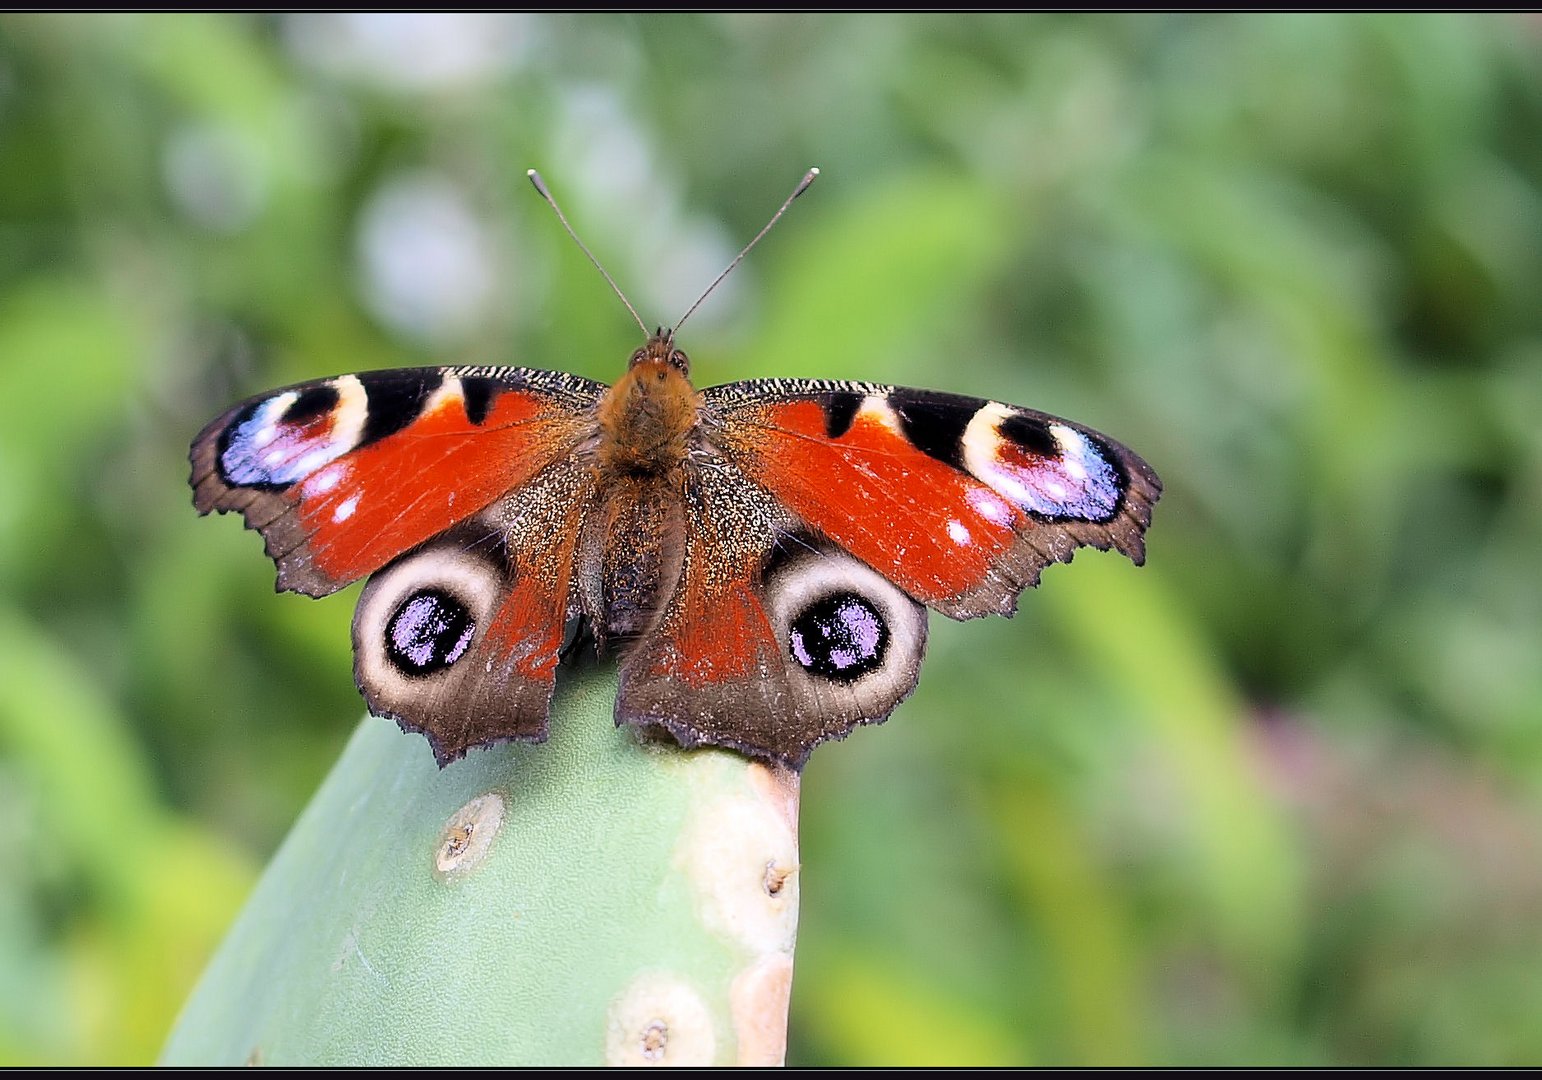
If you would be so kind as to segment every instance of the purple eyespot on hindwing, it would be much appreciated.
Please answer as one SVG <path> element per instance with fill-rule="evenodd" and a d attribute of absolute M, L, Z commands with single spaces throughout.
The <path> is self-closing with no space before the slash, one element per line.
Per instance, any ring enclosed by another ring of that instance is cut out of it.
<path fill-rule="evenodd" d="M 889 631 L 880 614 L 868 600 L 851 593 L 826 596 L 811 604 L 792 621 L 789 636 L 789 650 L 794 659 L 807 671 L 836 681 L 849 682 L 881 666 L 888 641 Z"/>
<path fill-rule="evenodd" d="M 421 676 L 445 669 L 457 662 L 466 652 L 475 631 L 475 622 L 469 610 L 461 601 L 444 590 L 435 588 L 419 591 L 409 596 L 390 619 L 386 629 L 386 652 L 393 664 L 404 674 Z"/>

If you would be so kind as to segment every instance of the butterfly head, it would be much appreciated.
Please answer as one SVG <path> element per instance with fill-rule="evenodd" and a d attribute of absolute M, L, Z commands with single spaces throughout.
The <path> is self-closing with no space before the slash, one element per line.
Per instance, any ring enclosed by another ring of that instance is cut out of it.
<path fill-rule="evenodd" d="M 683 352 L 673 347 L 673 332 L 660 327 L 630 358 L 627 372 L 602 396 L 597 411 L 601 435 L 597 457 L 604 468 L 625 474 L 664 474 L 678 467 L 686 455 L 689 437 L 697 422 L 698 398 L 689 380 L 689 360 Z"/>
<path fill-rule="evenodd" d="M 690 361 L 686 354 L 674 346 L 674 329 L 657 328 L 643 346 L 633 353 L 628 364 L 629 372 L 642 364 L 664 365 L 688 377 L 690 372 Z"/>

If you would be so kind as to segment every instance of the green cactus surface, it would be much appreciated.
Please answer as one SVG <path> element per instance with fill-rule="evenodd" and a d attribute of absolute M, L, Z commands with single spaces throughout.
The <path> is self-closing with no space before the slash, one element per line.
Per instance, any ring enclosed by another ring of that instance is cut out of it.
<path fill-rule="evenodd" d="M 404 735 L 389 721 L 368 717 L 287 838 L 192 994 L 163 1051 L 165 1065 L 779 1064 L 783 1057 L 797 913 L 797 778 L 729 753 L 647 745 L 611 722 L 617 672 L 607 666 L 564 678 L 557 691 L 548 743 L 499 745 L 438 770 L 424 739 Z"/>

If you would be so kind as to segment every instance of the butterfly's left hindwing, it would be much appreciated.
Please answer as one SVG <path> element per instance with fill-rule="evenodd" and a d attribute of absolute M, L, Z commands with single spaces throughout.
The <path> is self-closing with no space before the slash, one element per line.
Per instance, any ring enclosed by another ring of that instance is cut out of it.
<path fill-rule="evenodd" d="M 1117 549 L 1138 564 L 1144 560 L 1143 534 L 1162 488 L 1156 474 L 1133 452 L 1094 430 L 1050 415 L 992 401 L 874 384 L 791 380 L 760 380 L 710 388 L 703 393 L 705 438 L 795 517 L 893 582 L 918 601 L 954 618 L 1013 613 L 1020 591 L 1035 584 L 1045 564 L 1069 560 L 1078 546 Z"/>
<path fill-rule="evenodd" d="M 511 739 L 544 741 L 565 625 L 578 612 L 572 598 L 573 556 L 593 498 L 593 478 L 575 460 L 565 458 L 475 516 L 398 559 L 371 577 L 360 598 L 353 626 L 356 681 L 373 714 L 393 718 L 405 729 L 426 735 L 441 766 L 464 755 L 468 749 Z"/>

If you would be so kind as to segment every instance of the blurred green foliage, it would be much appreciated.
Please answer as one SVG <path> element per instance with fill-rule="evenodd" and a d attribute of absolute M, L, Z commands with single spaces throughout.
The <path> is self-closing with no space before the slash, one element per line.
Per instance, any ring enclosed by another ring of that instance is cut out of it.
<path fill-rule="evenodd" d="M 197 521 L 185 486 L 187 441 L 225 404 L 273 385 L 350 370 L 445 362 L 515 362 L 613 379 L 637 332 L 523 179 L 538 164 L 580 230 L 651 322 L 669 322 L 813 163 L 825 177 L 692 322 L 685 338 L 700 383 L 789 375 L 871 379 L 995 397 L 1077 418 L 1136 447 L 1167 481 L 1143 570 L 1094 552 L 1049 573 L 1015 620 L 956 625 L 937 617 L 922 687 L 888 725 L 817 753 L 804 784 L 804 905 L 790 1060 L 801 1063 L 1526 1064 L 1542 1057 L 1542 574 L 1542 192 L 1542 21 L 1522 15 L 473 17 L 8 15 L 0 18 L 0 966 L 0 1063 L 136 1063 L 152 1059 L 197 971 L 362 711 L 350 677 L 350 593 L 321 603 L 271 595 L 272 568 L 235 520 Z"/>

